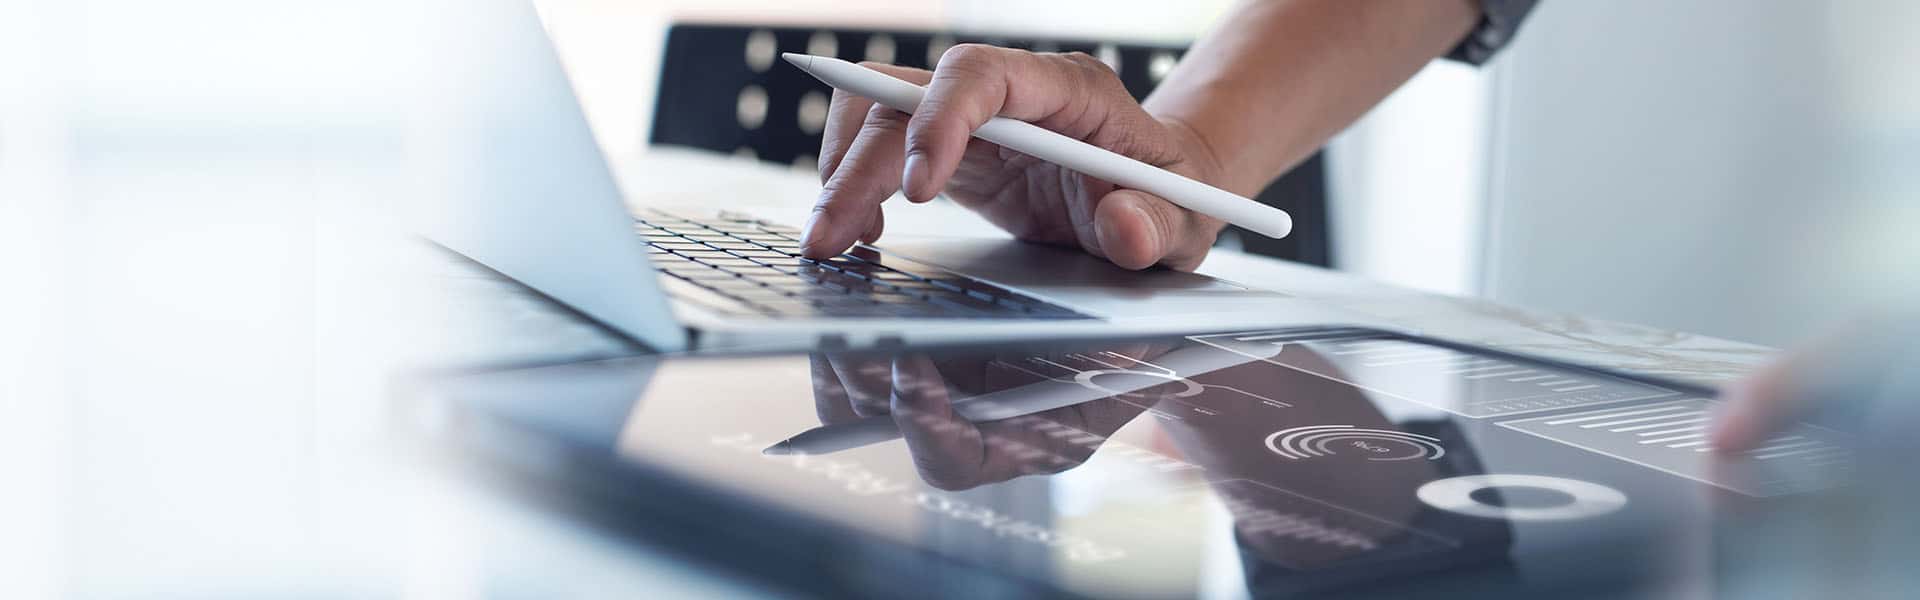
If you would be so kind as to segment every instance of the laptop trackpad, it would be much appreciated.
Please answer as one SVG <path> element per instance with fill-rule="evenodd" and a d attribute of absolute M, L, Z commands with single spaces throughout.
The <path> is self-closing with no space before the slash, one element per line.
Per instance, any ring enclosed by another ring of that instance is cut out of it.
<path fill-rule="evenodd" d="M 1290 297 L 1278 292 L 1252 289 L 1208 276 L 1157 268 L 1143 271 L 1129 271 L 1075 249 L 1029 244 L 1016 241 L 902 236 L 888 238 L 879 245 L 883 252 L 1005 285 L 1024 289 L 1074 306 L 1101 310 L 1120 304 L 1135 304 L 1152 299 L 1161 311 L 1180 308 L 1164 302 L 1215 304 L 1207 300 L 1242 303 L 1257 297 L 1280 298 Z"/>

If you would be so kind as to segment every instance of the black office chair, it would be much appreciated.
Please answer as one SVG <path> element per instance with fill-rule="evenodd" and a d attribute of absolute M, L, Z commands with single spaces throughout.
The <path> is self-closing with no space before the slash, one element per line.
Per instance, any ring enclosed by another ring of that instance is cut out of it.
<path fill-rule="evenodd" d="M 747 26 L 710 24 L 676 24 L 669 30 L 649 144 L 685 146 L 749 156 L 762 161 L 813 168 L 832 89 L 797 69 L 778 67 L 780 52 L 798 52 L 929 68 L 946 48 L 959 43 L 981 43 L 1040 51 L 1084 51 L 1113 65 L 1126 88 L 1136 99 L 1144 99 L 1186 50 L 1180 47 L 920 32 Z M 1245 231 L 1238 234 L 1246 251 L 1322 266 L 1329 265 L 1324 158 L 1318 152 L 1256 196 L 1258 201 L 1287 210 L 1295 220 L 1294 232 L 1286 239 L 1274 240 Z"/>

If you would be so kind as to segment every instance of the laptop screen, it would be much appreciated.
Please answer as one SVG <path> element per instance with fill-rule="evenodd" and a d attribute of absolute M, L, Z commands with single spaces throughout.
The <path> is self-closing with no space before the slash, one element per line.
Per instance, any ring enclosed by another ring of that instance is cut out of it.
<path fill-rule="evenodd" d="M 1845 435 L 1803 424 L 1744 457 L 1709 452 L 1703 436 L 1715 400 L 1694 390 L 1370 330 L 1310 329 L 1071 344 L 1020 344 L 932 351 L 624 360 L 462 376 L 442 386 L 461 409 L 603 454 L 611 464 L 644 467 L 644 473 L 590 469 L 585 478 L 668 479 L 830 529 L 834 535 L 928 556 L 1055 590 L 1104 597 L 1226 596 L 1425 589 L 1441 580 L 1461 590 L 1551 588 L 1603 581 L 1668 581 L 1693 577 L 1715 513 L 1729 506 L 1762 507 L 1845 482 L 1851 453 Z M 806 554 L 786 536 L 748 537 L 729 553 Z M 715 528 L 741 515 L 713 514 Z"/>

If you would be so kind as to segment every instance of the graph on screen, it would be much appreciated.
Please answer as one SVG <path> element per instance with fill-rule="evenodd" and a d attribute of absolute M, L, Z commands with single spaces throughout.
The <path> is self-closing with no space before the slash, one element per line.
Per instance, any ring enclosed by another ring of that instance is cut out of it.
<path fill-rule="evenodd" d="M 1362 388 L 1473 418 L 1500 417 L 1544 411 L 1679 396 L 1677 391 L 1597 373 L 1576 371 L 1460 351 L 1451 348 L 1370 333 L 1304 336 L 1296 332 L 1254 332 L 1193 337 L 1197 341 Z"/>

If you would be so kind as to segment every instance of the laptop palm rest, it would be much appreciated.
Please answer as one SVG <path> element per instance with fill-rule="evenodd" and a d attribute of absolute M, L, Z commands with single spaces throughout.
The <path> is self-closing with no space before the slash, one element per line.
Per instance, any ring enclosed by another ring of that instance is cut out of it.
<path fill-rule="evenodd" d="M 1034 293 L 1048 299 L 1113 318 L 1222 311 L 1235 312 L 1256 310 L 1276 300 L 1291 298 L 1287 294 L 1250 288 L 1208 276 L 1157 268 L 1132 272 L 1075 249 L 1000 240 L 903 236 L 885 238 L 878 246 L 883 252 Z"/>

